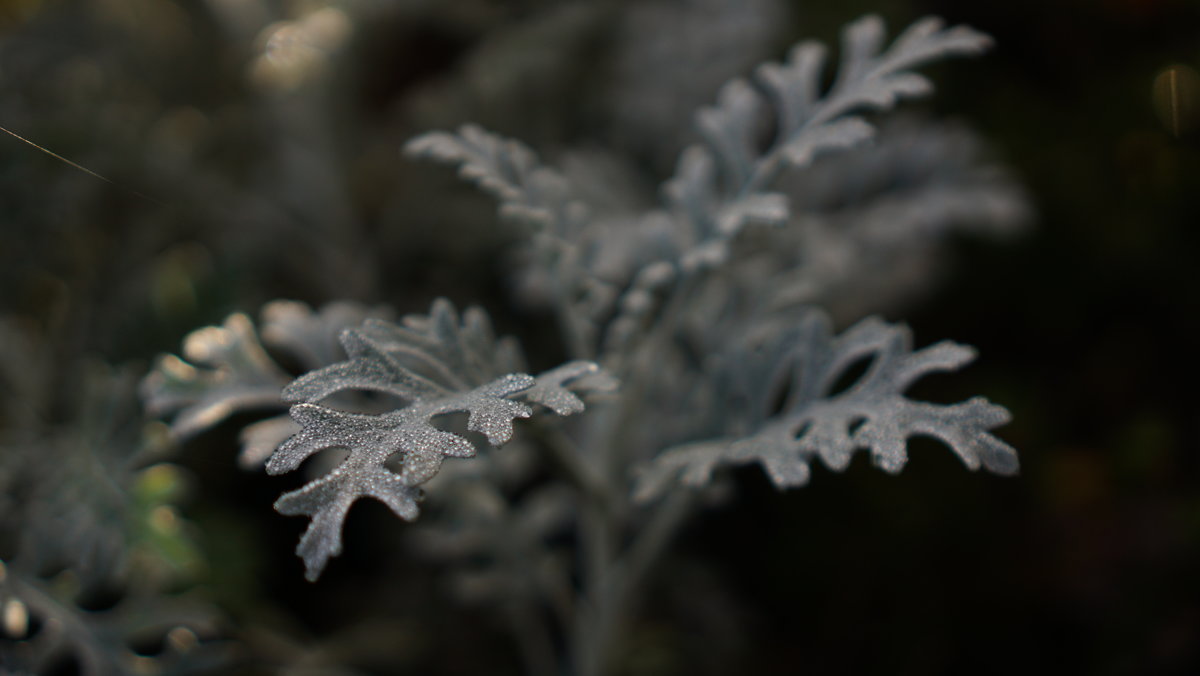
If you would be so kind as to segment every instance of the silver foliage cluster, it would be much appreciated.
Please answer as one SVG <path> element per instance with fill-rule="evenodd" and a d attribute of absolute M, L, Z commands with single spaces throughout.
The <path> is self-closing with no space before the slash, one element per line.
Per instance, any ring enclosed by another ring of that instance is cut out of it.
<path fill-rule="evenodd" d="M 276 501 L 277 511 L 311 519 L 297 549 L 312 581 L 342 549 L 342 527 L 354 503 L 375 498 L 408 522 L 418 517 L 426 488 L 446 500 L 416 536 L 432 558 L 466 561 L 454 570 L 462 595 L 498 602 L 510 611 L 528 661 L 546 673 L 564 673 L 545 657 L 558 649 L 535 619 L 550 614 L 560 626 L 571 668 L 579 674 L 601 674 L 617 629 L 646 570 L 719 468 L 756 462 L 779 489 L 805 485 L 814 459 L 842 471 L 861 448 L 885 471 L 897 472 L 907 463 L 909 439 L 925 435 L 941 441 L 969 467 L 1008 476 L 1019 468 L 1015 451 L 991 432 L 1009 420 L 1007 410 L 980 397 L 953 404 L 922 403 L 905 395 L 914 382 L 931 373 L 957 370 L 975 358 L 973 349 L 948 341 L 915 350 L 909 329 L 872 316 L 837 334 L 831 314 L 839 320 L 904 273 L 903 261 L 930 251 L 954 229 L 1011 232 L 1029 218 L 1021 189 L 1000 170 L 984 165 L 979 143 L 968 131 L 929 122 L 885 122 L 877 135 L 875 120 L 902 101 L 931 93 L 931 83 L 912 69 L 943 58 L 980 54 L 991 40 L 972 29 L 921 19 L 887 44 L 881 19 L 869 16 L 847 26 L 831 85 L 826 86 L 826 49 L 815 41 L 798 44 L 783 60 L 726 83 L 696 116 L 697 140 L 682 150 L 673 175 L 658 186 L 659 204 L 638 204 L 638 189 L 605 189 L 605 170 L 550 166 L 527 145 L 472 124 L 419 136 L 405 145 L 406 154 L 456 167 L 460 176 L 497 200 L 501 218 L 520 229 L 517 302 L 554 314 L 567 357 L 563 365 L 532 375 L 515 340 L 496 337 L 486 313 L 475 307 L 459 313 L 447 299 L 393 323 L 357 310 L 268 311 L 260 342 L 244 315 L 189 339 L 186 361 L 165 357 L 142 388 L 153 413 L 177 413 L 171 429 L 182 438 L 247 408 L 291 409 L 251 428 L 247 465 L 263 460 L 271 475 L 311 466 L 307 483 Z M 292 382 L 262 343 L 300 363 L 307 372 Z M 565 531 L 574 532 L 580 553 L 574 560 L 546 542 Z M 538 406 L 555 414 L 530 421 L 523 437 L 514 422 L 533 417 Z M 834 389 L 864 360 L 867 370 L 845 389 Z"/>

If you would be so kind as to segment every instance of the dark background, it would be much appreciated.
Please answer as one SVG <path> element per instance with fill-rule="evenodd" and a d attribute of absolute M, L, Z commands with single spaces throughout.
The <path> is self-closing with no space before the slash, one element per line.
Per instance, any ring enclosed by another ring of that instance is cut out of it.
<path fill-rule="evenodd" d="M 945 280 L 901 314 L 923 345 L 946 336 L 981 349 L 977 364 L 935 386 L 950 398 L 981 393 L 1011 409 L 1015 420 L 999 433 L 1021 452 L 1022 474 L 1012 480 L 968 473 L 944 450 L 919 444 L 902 476 L 887 476 L 860 457 L 844 475 L 818 470 L 807 489 L 776 493 L 755 469 L 739 473 L 740 498 L 691 522 L 661 570 L 632 634 L 627 673 L 1196 673 L 1200 668 L 1200 475 L 1196 381 L 1200 164 L 1196 86 L 1185 70 L 1176 126 L 1155 111 L 1154 79 L 1175 64 L 1200 69 L 1200 3 L 1168 0 L 910 2 L 797 3 L 768 59 L 805 36 L 834 42 L 839 26 L 868 11 L 883 13 L 892 31 L 929 12 L 990 33 L 998 46 L 983 58 L 933 67 L 938 93 L 923 108 L 970 123 L 1030 190 L 1038 222 L 1014 241 L 957 240 Z M 592 108 L 604 75 L 588 65 L 606 46 L 603 20 L 579 42 L 545 47 L 580 65 L 496 85 L 497 95 L 437 86 L 493 36 L 551 11 L 551 2 L 409 3 L 353 30 L 318 95 L 280 96 L 245 75 L 259 45 L 252 27 L 239 37 L 214 19 L 214 2 L 4 0 L 0 5 L 0 124 L 113 180 L 106 184 L 7 136 L 0 141 L 0 312 L 43 342 L 50 355 L 50 418 L 69 425 L 75 366 L 86 357 L 145 369 L 156 352 L 175 351 L 186 332 L 282 296 L 318 304 L 341 297 L 419 311 L 436 295 L 487 305 L 505 331 L 533 333 L 505 303 L 498 249 L 505 241 L 484 198 L 453 191 L 448 172 L 404 161 L 397 150 L 413 133 L 475 119 L 549 154 L 566 144 L 595 143 Z M 291 549 L 302 524 L 270 512 L 281 482 L 236 472 L 236 425 L 227 425 L 181 449 L 180 462 L 196 475 L 186 512 L 210 561 L 209 591 L 242 626 L 268 625 L 300 645 L 342 645 L 350 661 L 379 673 L 459 673 L 499 659 L 496 670 L 514 673 L 516 661 L 502 628 L 485 610 L 453 606 L 427 582 L 437 571 L 406 556 L 401 538 L 375 536 L 405 528 L 377 506 L 359 507 L 347 532 L 347 551 L 317 587 L 304 584 Z M 267 14 L 286 15 L 301 3 L 260 3 Z"/>

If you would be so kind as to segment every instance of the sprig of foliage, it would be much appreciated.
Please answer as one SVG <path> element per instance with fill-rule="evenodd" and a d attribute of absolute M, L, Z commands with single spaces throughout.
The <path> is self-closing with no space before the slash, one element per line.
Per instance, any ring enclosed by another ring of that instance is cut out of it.
<path fill-rule="evenodd" d="M 835 339 L 824 314 L 813 310 L 791 331 L 773 336 L 764 345 L 740 346 L 724 359 L 712 377 L 721 385 L 713 416 L 723 418 L 726 437 L 688 443 L 666 450 L 641 472 L 634 494 L 637 501 L 647 501 L 666 493 L 676 481 L 697 488 L 707 484 L 717 466 L 760 462 L 777 488 L 794 488 L 808 483 L 810 458 L 819 457 L 831 470 L 845 470 L 856 448 L 868 449 L 875 464 L 890 473 L 899 472 L 907 461 L 907 438 L 918 435 L 935 437 L 950 447 L 972 471 L 981 467 L 1006 476 L 1018 471 L 1016 451 L 987 431 L 1010 421 L 1008 411 L 979 397 L 950 406 L 908 400 L 902 393 L 920 378 L 932 372 L 956 370 L 976 357 L 973 349 L 947 341 L 913 352 L 911 334 L 906 327 L 887 324 L 877 318 L 865 319 Z M 863 360 L 871 362 L 865 373 L 842 391 L 831 391 L 851 367 Z"/>
<path fill-rule="evenodd" d="M 405 146 L 406 154 L 456 167 L 460 176 L 496 199 L 503 219 L 522 225 L 522 270 L 542 287 L 523 286 L 525 307 L 552 307 L 559 321 L 567 362 L 533 376 L 515 340 L 497 337 L 482 309 L 459 312 L 446 299 L 395 323 L 341 313 L 326 322 L 292 308 L 257 335 L 241 314 L 188 340 L 186 361 L 167 357 L 143 387 L 153 413 L 177 415 L 171 426 L 179 438 L 194 434 L 239 411 L 294 402 L 289 412 L 246 428 L 253 454 L 273 474 L 314 468 L 305 485 L 278 498 L 277 511 L 310 518 L 296 551 L 313 581 L 342 549 L 342 530 L 351 507 L 362 498 L 378 499 L 405 521 L 418 518 L 425 489 L 452 502 L 426 520 L 419 538 L 434 555 L 460 559 L 460 584 L 509 612 L 529 667 L 551 675 L 567 663 L 581 676 L 602 675 L 648 571 L 698 502 L 696 494 L 724 466 L 757 462 L 779 489 L 807 483 L 814 458 L 839 471 L 863 448 L 884 471 L 898 472 L 907 461 L 909 438 L 932 435 L 954 451 L 968 467 L 1005 475 L 1017 472 L 1016 452 L 991 432 L 1009 420 L 1007 410 L 980 397 L 949 405 L 917 401 L 905 394 L 914 382 L 933 372 L 957 370 L 975 357 L 973 349 L 950 341 L 915 350 L 907 327 L 870 317 L 840 334 L 814 301 L 833 301 L 841 287 L 935 239 L 959 220 L 1008 226 L 1024 217 L 1018 189 L 977 167 L 977 156 L 940 148 L 929 162 L 884 140 L 873 148 L 874 116 L 933 89 L 915 68 L 939 59 L 978 54 L 991 44 L 986 35 L 932 19 L 920 20 L 887 45 L 880 18 L 870 16 L 848 25 L 831 85 L 827 86 L 825 47 L 801 42 L 784 59 L 729 82 L 695 117 L 700 139 L 683 150 L 657 208 L 599 200 L 587 172 L 554 169 L 525 144 L 472 125 L 418 136 Z M 536 404 L 564 417 L 590 410 L 577 421 L 534 421 L 520 453 L 490 451 L 514 439 L 517 420 L 533 417 Z M 289 356 L 308 371 L 292 382 L 269 350 Z M 577 556 L 563 557 L 549 540 L 570 529 Z M 502 467 L 501 458 L 552 460 L 539 467 Z M 845 389 L 834 389 L 863 360 L 867 370 Z M 926 164 L 953 165 L 951 180 L 932 175 Z M 823 167 L 840 152 L 840 169 L 821 184 Z M 606 392 L 610 405 L 592 406 Z M 320 453 L 333 463 L 309 462 Z"/>
<path fill-rule="evenodd" d="M 369 316 L 388 316 L 383 308 L 369 309 L 353 303 L 332 303 L 315 312 L 301 302 L 275 301 L 262 308 L 262 332 L 258 334 L 251 319 L 241 312 L 230 315 L 221 326 L 204 327 L 189 334 L 184 341 L 183 358 L 163 354 L 141 384 L 141 397 L 150 416 L 174 416 L 169 427 L 176 440 L 187 440 L 239 412 L 278 412 L 273 416 L 245 427 L 241 433 L 242 451 L 238 460 L 244 468 L 259 468 L 280 443 L 298 430 L 293 422 L 284 412 L 287 406 L 280 393 L 294 376 L 270 354 L 267 347 L 292 360 L 305 371 L 317 369 L 343 358 L 336 338 L 344 328 L 360 323 Z"/>
<path fill-rule="evenodd" d="M 792 49 L 785 64 L 764 63 L 756 71 L 758 87 L 743 78 L 733 79 L 720 90 L 716 106 L 700 109 L 696 120 L 704 142 L 690 147 L 683 152 L 675 176 L 663 187 L 682 236 L 684 266 L 721 264 L 728 258 L 728 243 L 749 223 L 783 224 L 788 218 L 787 196 L 769 189 L 785 168 L 803 168 L 825 153 L 855 147 L 873 136 L 874 128 L 860 113 L 890 109 L 900 100 L 925 95 L 933 91 L 928 79 L 910 70 L 932 60 L 980 53 L 990 45 L 990 38 L 963 26 L 943 30 L 941 21 L 932 17 L 913 24 L 884 51 L 884 26 L 878 16 L 868 16 L 849 25 L 843 33 L 842 59 L 831 89 L 821 91 L 826 48 L 818 43 L 805 41 Z M 768 147 L 760 149 L 768 106 L 774 122 Z"/>
<path fill-rule="evenodd" d="M 583 411 L 584 404 L 570 388 L 576 383 L 585 388 L 600 368 L 593 363 L 573 362 L 534 377 L 521 372 L 500 373 L 521 360 L 513 340 L 496 340 L 484 311 L 470 307 L 461 320 L 448 300 L 435 301 L 429 316 L 407 316 L 399 326 L 375 320 L 344 332 L 341 339 L 349 359 L 307 374 L 284 389 L 284 398 L 299 402 L 290 411 L 302 430 L 282 444 L 267 462 L 267 473 L 276 474 L 292 471 L 314 453 L 331 448 L 347 448 L 349 456 L 328 474 L 280 497 L 275 506 L 282 514 L 310 516 L 312 520 L 296 551 L 306 562 L 308 579 L 316 580 L 329 558 L 341 552 L 341 526 L 352 504 L 363 496 L 378 499 L 404 520 L 416 519 L 421 485 L 435 477 L 445 457 L 468 458 L 476 455 L 475 445 L 466 435 L 437 428 L 435 418 L 455 413 L 467 413 L 466 431 L 481 433 L 492 446 L 500 446 L 513 438 L 513 421 L 531 416 L 534 410 L 518 398 L 538 403 L 563 416 Z M 314 403 L 346 390 L 374 391 L 397 396 L 404 404 L 394 410 L 379 415 L 344 412 Z M 394 458 L 399 472 L 386 466 Z"/>

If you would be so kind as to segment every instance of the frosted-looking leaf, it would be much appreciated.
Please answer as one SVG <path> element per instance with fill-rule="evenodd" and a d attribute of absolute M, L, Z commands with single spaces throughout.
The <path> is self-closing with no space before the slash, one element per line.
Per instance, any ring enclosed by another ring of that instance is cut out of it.
<path fill-rule="evenodd" d="M 174 414 L 170 430 L 176 439 L 187 439 L 214 426 L 237 412 L 254 411 L 282 413 L 287 409 L 280 390 L 294 377 L 268 353 L 266 345 L 306 370 L 316 369 L 344 358 L 336 337 L 346 327 L 359 324 L 368 316 L 388 316 L 388 310 L 341 302 L 330 303 L 316 312 L 301 302 L 273 301 L 262 308 L 262 330 L 258 333 L 249 317 L 239 312 L 229 316 L 221 327 L 212 326 L 193 331 L 184 341 L 183 358 L 164 354 L 141 384 L 140 393 L 148 414 L 159 417 Z M 247 427 L 241 432 L 242 450 L 238 463 L 248 469 L 259 468 L 276 445 L 299 429 L 286 415 L 278 415 Z"/>
<path fill-rule="evenodd" d="M 343 359 L 344 353 L 339 342 L 340 333 L 346 328 L 360 324 L 368 318 L 389 318 L 392 314 L 390 309 L 383 307 L 368 307 L 357 303 L 341 301 L 325 304 L 316 312 L 303 302 L 276 300 L 265 305 L 261 311 L 262 326 L 261 333 L 264 344 L 297 360 L 304 369 L 316 369 Z"/>
<path fill-rule="evenodd" d="M 405 153 L 411 157 L 432 159 L 445 164 L 456 165 L 461 178 L 477 185 L 499 201 L 502 215 L 534 226 L 535 231 L 567 235 L 577 230 L 586 218 L 586 206 L 572 198 L 570 186 L 562 174 L 541 164 L 534 152 L 521 142 L 493 134 L 475 125 L 468 124 L 461 127 L 457 133 L 431 132 L 413 139 L 406 144 Z"/>
<path fill-rule="evenodd" d="M 398 325 L 370 319 L 361 328 L 345 330 L 341 339 L 349 359 L 302 376 L 284 390 L 285 399 L 305 402 L 292 407 L 291 414 L 302 430 L 282 444 L 266 463 L 271 475 L 294 470 L 308 457 L 327 448 L 345 448 L 350 454 L 333 471 L 278 499 L 276 507 L 282 514 L 311 516 L 311 522 L 298 547 L 310 580 L 316 580 L 329 558 L 341 552 L 341 527 L 352 504 L 363 496 L 378 499 L 404 520 L 416 519 L 421 486 L 437 474 L 445 457 L 474 457 L 475 445 L 466 436 L 438 428 L 433 419 L 447 414 L 467 413 L 466 430 L 480 433 L 494 447 L 511 440 L 514 420 L 532 416 L 532 408 L 517 398 L 539 403 L 562 415 L 580 412 L 585 405 L 571 389 L 593 388 L 601 370 L 591 362 L 570 362 L 537 377 L 510 371 L 524 362 L 512 339 L 496 339 L 484 311 L 470 307 L 460 318 L 450 301 L 438 299 L 428 315 L 408 315 Z M 402 399 L 400 408 L 378 415 L 340 411 L 315 403 L 348 389 L 388 393 Z M 395 457 L 397 472 L 386 466 Z"/>
<path fill-rule="evenodd" d="M 299 430 L 298 425 L 287 414 L 268 418 L 245 426 L 239 435 L 239 441 L 241 449 L 238 460 L 239 465 L 245 469 L 260 469 L 278 446 Z"/>
<path fill-rule="evenodd" d="M 940 18 L 928 17 L 916 22 L 897 38 L 887 50 L 881 52 L 885 32 L 882 19 L 871 14 L 849 25 L 844 30 L 842 57 L 835 81 L 830 90 L 822 97 L 819 86 L 825 59 L 825 50 L 819 43 L 805 42 L 793 48 L 784 64 L 763 64 L 756 74 L 771 95 L 779 110 L 779 134 L 785 148 L 847 113 L 892 107 L 898 100 L 929 94 L 933 86 L 925 77 L 907 70 L 940 58 L 980 54 L 992 44 L 990 38 L 965 26 L 944 29 Z M 799 157 L 808 157 L 809 153 L 799 153 Z"/>
<path fill-rule="evenodd" d="M 932 372 L 956 370 L 974 358 L 974 349 L 947 341 L 913 352 L 908 328 L 869 317 L 834 339 L 826 315 L 813 310 L 791 331 L 756 349 L 737 352 L 718 370 L 721 410 L 713 413 L 724 416 L 725 436 L 678 446 L 662 453 L 639 475 L 635 494 L 638 500 L 649 500 L 665 492 L 675 481 L 691 486 L 705 485 L 718 465 L 760 462 L 777 488 L 801 486 L 808 481 L 810 460 L 815 456 L 835 471 L 846 468 L 855 449 L 867 448 L 875 464 L 888 472 L 898 472 L 907 461 L 907 440 L 914 436 L 930 436 L 948 445 L 972 471 L 982 466 L 998 474 L 1013 474 L 1019 468 L 1015 451 L 988 431 L 1009 421 L 1008 411 L 979 397 L 948 406 L 907 399 L 902 393 L 917 380 Z M 830 391 L 851 367 L 864 358 L 871 361 L 866 373 L 842 392 Z"/>
<path fill-rule="evenodd" d="M 569 415 L 584 411 L 584 402 L 578 394 L 597 395 L 611 393 L 617 389 L 617 380 L 592 362 L 584 361 L 572 361 L 538 375 L 533 385 L 521 395 L 528 401 L 540 404 L 560 415 Z"/>
<path fill-rule="evenodd" d="M 468 430 L 483 433 L 491 444 L 500 445 L 512 438 L 512 420 L 531 416 L 529 406 L 506 398 L 531 386 L 533 379 L 525 374 L 514 374 L 463 393 L 439 392 L 432 388 L 404 409 L 377 416 L 342 412 L 312 404 L 300 404 L 292 407 L 292 417 L 304 428 L 280 447 L 267 463 L 267 472 L 277 474 L 293 470 L 310 455 L 327 448 L 347 448 L 350 452 L 346 460 L 329 474 L 279 498 L 275 509 L 286 515 L 305 514 L 313 518 L 296 551 L 306 562 L 308 579 L 316 580 L 329 557 L 341 552 L 341 526 L 352 503 L 363 496 L 380 500 L 406 521 L 418 517 L 419 486 L 436 474 L 444 457 L 472 457 L 476 451 L 465 437 L 437 429 L 431 420 L 434 416 L 458 412 L 469 413 Z M 383 466 L 394 453 L 404 456 L 399 474 Z"/>
<path fill-rule="evenodd" d="M 699 110 L 695 118 L 704 143 L 689 147 L 682 154 L 675 177 L 664 185 L 668 202 L 678 223 L 684 266 L 713 266 L 725 262 L 728 241 L 749 222 L 784 223 L 788 218 L 787 200 L 769 188 L 785 167 L 804 167 L 825 152 L 854 147 L 872 136 L 875 129 L 857 113 L 890 108 L 901 99 L 927 94 L 933 89 L 927 79 L 908 70 L 940 58 L 977 54 L 990 46 L 990 39 L 966 27 L 943 29 L 940 19 L 928 18 L 915 23 L 882 52 L 884 33 L 882 21 L 876 16 L 868 16 L 848 26 L 843 36 L 842 60 L 831 89 L 821 91 L 826 48 L 811 41 L 795 46 L 784 64 L 766 63 L 755 72 L 762 91 L 746 79 L 733 79 L 720 90 L 716 105 Z M 765 115 L 769 105 L 774 110 L 771 116 Z"/>
<path fill-rule="evenodd" d="M 725 198 L 718 185 L 718 164 L 711 153 L 699 146 L 690 146 L 681 156 L 676 176 L 666 183 L 663 190 L 666 200 L 678 222 L 686 223 L 688 234 L 679 244 L 684 253 L 681 259 L 685 267 L 711 267 L 724 262 L 728 255 L 727 243 L 749 224 L 781 225 L 787 222 L 789 212 L 787 199 L 782 193 L 760 192 L 738 197 Z"/>
<path fill-rule="evenodd" d="M 171 424 L 172 431 L 178 438 L 186 438 L 213 426 L 236 411 L 279 406 L 279 391 L 289 380 L 289 376 L 266 352 L 259 340 L 251 320 L 245 314 L 237 313 L 228 317 L 222 326 L 205 327 L 189 334 L 184 343 L 183 355 L 187 362 L 171 354 L 161 357 L 156 367 L 143 381 L 142 394 L 149 415 L 160 415 L 179 411 Z"/>

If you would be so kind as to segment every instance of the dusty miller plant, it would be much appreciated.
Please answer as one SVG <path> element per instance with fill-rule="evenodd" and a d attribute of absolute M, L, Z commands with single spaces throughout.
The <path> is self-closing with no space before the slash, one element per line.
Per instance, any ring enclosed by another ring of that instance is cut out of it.
<path fill-rule="evenodd" d="M 135 403 L 136 374 L 91 361 L 69 360 L 59 367 L 72 378 L 74 389 L 64 412 L 56 413 L 50 382 L 54 373 L 52 352 L 31 331 L 13 321 L 0 320 L 0 338 L 5 348 L 0 359 L 0 381 L 6 385 L 0 399 L 5 424 L 0 426 L 0 540 L 8 553 L 0 561 L 0 674 L 81 674 L 103 676 L 148 673 L 176 676 L 214 671 L 229 664 L 229 645 L 217 640 L 220 614 L 185 586 L 203 562 L 176 505 L 185 489 L 185 474 L 164 458 L 162 436 L 147 432 Z M 162 645 L 147 655 L 146 644 Z"/>
<path fill-rule="evenodd" d="M 266 307 L 260 333 L 244 314 L 190 336 L 184 358 L 166 357 L 142 385 L 150 410 L 169 416 L 177 437 L 189 436 L 241 410 L 272 408 L 283 414 L 245 429 L 242 462 L 279 475 L 308 465 L 308 481 L 275 502 L 277 511 L 310 519 L 297 550 L 313 582 L 342 550 L 342 528 L 350 508 L 363 497 L 379 500 L 405 521 L 421 520 L 412 534 L 424 552 L 454 571 L 457 591 L 508 613 L 530 673 L 605 674 L 644 579 L 682 522 L 715 493 L 722 468 L 756 463 L 780 490 L 803 486 L 815 461 L 842 471 L 859 449 L 887 473 L 904 468 L 910 438 L 927 435 L 943 443 L 969 467 L 1006 475 L 1017 472 L 1016 452 L 991 432 L 1009 420 L 1007 410 L 980 397 L 949 405 L 910 399 L 905 392 L 929 373 L 957 370 L 975 358 L 972 348 L 948 341 L 917 348 L 907 327 L 868 316 L 839 333 L 818 303 L 878 292 L 877 278 L 904 277 L 902 262 L 957 225 L 1008 228 L 1024 214 L 1019 192 L 1001 175 L 976 165 L 971 139 L 945 149 L 956 130 L 894 121 L 874 147 L 875 119 L 903 100 L 928 95 L 932 84 L 912 69 L 943 58 L 979 54 L 991 41 L 973 29 L 920 20 L 887 44 L 881 20 L 871 15 L 847 26 L 832 84 L 826 85 L 826 49 L 813 41 L 798 44 L 783 59 L 727 83 L 695 117 L 699 140 L 684 149 L 656 207 L 590 202 L 595 185 L 541 162 L 531 148 L 473 125 L 419 136 L 406 145 L 406 155 L 456 167 L 460 176 L 498 200 L 500 216 L 523 234 L 513 273 L 520 303 L 547 308 L 556 317 L 567 361 L 535 371 L 515 339 L 497 336 L 485 311 L 437 299 L 428 312 L 389 322 L 385 312 L 340 303 L 315 311 L 291 302 Z M 308 371 L 293 381 L 271 354 L 284 354 Z M 869 365 L 849 386 L 838 386 L 863 361 Z"/>

